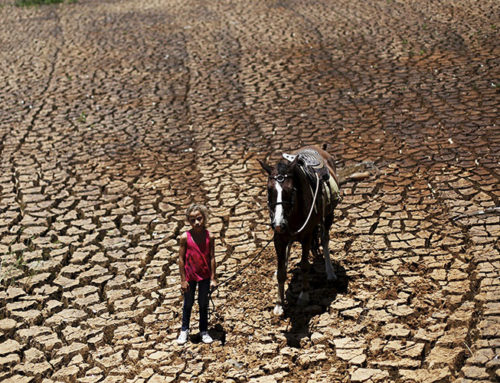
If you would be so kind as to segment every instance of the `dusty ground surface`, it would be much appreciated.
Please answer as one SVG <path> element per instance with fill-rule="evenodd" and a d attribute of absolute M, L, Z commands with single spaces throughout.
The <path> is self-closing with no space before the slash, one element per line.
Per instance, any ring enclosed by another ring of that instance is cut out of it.
<path fill-rule="evenodd" d="M 397 0 L 281 1 L 80 1 L 76 3 L 21 9 L 4 0 L 0 8 L 0 236 L 1 270 L 0 311 L 0 381 L 11 382 L 247 382 L 491 382 L 500 378 L 500 217 L 493 208 L 500 206 L 500 152 L 499 113 L 500 61 L 498 1 L 401 1 Z M 372 160 L 377 170 L 365 181 L 346 183 L 331 234 L 332 260 L 343 278 L 337 285 L 327 285 L 322 264 L 314 267 L 311 305 L 295 307 L 300 276 L 296 268 L 299 248 L 294 248 L 287 287 L 290 306 L 284 318 L 272 317 L 275 292 L 273 248 L 269 247 L 256 262 L 218 292 L 211 321 L 214 345 L 200 344 L 196 338 L 197 313 L 193 318 L 193 340 L 182 348 L 174 342 L 180 326 L 181 299 L 176 261 L 178 234 L 186 229 L 183 213 L 193 199 L 208 204 L 212 213 L 210 228 L 216 237 L 220 281 L 225 279 L 257 253 L 271 236 L 265 200 L 265 178 L 256 159 L 276 160 L 280 153 L 304 144 L 327 142 L 341 168 Z"/>

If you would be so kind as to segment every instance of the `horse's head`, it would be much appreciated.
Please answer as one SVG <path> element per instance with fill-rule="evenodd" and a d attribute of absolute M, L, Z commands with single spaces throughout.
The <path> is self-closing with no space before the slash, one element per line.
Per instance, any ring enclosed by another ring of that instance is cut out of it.
<path fill-rule="evenodd" d="M 283 233 L 287 231 L 289 223 L 289 218 L 295 204 L 297 192 L 295 182 L 295 161 L 291 162 L 281 159 L 274 168 L 263 162 L 259 161 L 264 170 L 268 173 L 268 181 L 267 185 L 268 199 L 268 207 L 270 212 L 271 224 L 274 231 L 278 233 Z"/>

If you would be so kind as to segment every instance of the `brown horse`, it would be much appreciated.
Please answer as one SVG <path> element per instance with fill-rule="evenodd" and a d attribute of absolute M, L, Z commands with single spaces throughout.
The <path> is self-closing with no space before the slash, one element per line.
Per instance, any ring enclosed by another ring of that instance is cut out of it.
<path fill-rule="evenodd" d="M 273 311 L 277 315 L 282 315 L 285 302 L 284 286 L 286 279 L 288 257 L 293 242 L 301 242 L 302 254 L 300 265 L 303 276 L 302 289 L 298 300 L 298 304 L 305 304 L 309 301 L 308 290 L 309 286 L 307 272 L 309 268 L 308 255 L 311 249 L 319 253 L 318 234 L 320 238 L 328 281 L 337 279 L 329 255 L 329 232 L 334 216 L 334 210 L 340 199 L 339 185 L 335 171 L 335 161 L 326 151 L 316 147 L 312 146 L 302 148 L 290 154 L 283 154 L 283 158 L 273 168 L 264 162 L 258 161 L 269 176 L 267 185 L 268 195 L 268 205 L 270 213 L 271 225 L 274 231 L 274 242 L 277 258 L 278 301 Z"/>

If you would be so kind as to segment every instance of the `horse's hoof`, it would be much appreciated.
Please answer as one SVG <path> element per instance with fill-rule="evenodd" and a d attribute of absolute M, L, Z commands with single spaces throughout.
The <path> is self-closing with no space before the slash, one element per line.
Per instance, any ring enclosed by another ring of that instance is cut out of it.
<path fill-rule="evenodd" d="M 309 302 L 309 294 L 306 292 L 301 292 L 298 298 L 297 303 L 298 305 L 303 306 L 307 305 Z"/>
<path fill-rule="evenodd" d="M 274 315 L 279 316 L 283 315 L 284 313 L 283 307 L 280 305 L 276 305 L 273 311 Z"/>

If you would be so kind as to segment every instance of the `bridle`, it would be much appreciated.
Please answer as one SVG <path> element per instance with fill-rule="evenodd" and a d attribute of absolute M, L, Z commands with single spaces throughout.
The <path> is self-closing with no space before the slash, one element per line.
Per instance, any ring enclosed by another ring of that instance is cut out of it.
<path fill-rule="evenodd" d="M 306 219 L 302 227 L 291 235 L 296 235 L 303 231 L 305 227 L 306 227 L 308 223 L 315 205 L 319 188 L 320 181 L 317 173 L 315 173 L 316 179 L 316 188 L 314 194 L 313 199 L 310 210 Z M 272 215 L 273 213 L 273 206 L 274 208 L 278 205 L 288 205 L 293 206 L 295 201 L 296 189 L 294 188 L 291 201 L 284 201 L 272 203 L 268 202 L 268 207 Z M 279 183 L 282 184 L 285 180 L 292 176 L 285 174 L 279 174 L 275 176 L 269 176 L 269 179 L 273 179 Z"/>
<path fill-rule="evenodd" d="M 288 205 L 293 206 L 295 202 L 296 189 L 294 187 L 291 200 L 287 201 L 285 200 L 280 202 L 276 202 L 272 203 L 268 201 L 268 207 L 271 213 L 273 214 L 273 210 L 276 206 L 281 205 Z M 288 178 L 290 178 L 293 176 L 286 174 L 279 174 L 275 176 L 270 176 L 267 178 L 272 179 L 281 184 Z"/>
<path fill-rule="evenodd" d="M 279 174 L 275 176 L 270 176 L 267 178 L 272 179 L 273 179 L 280 183 L 282 183 L 287 179 L 285 178 L 290 178 L 291 176 L 287 174 Z"/>

